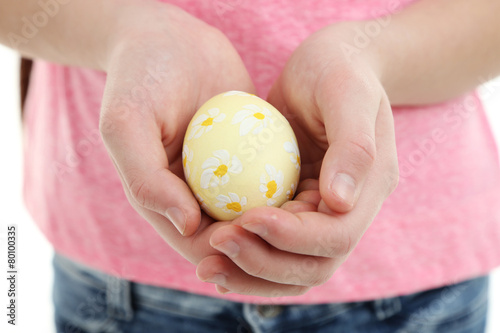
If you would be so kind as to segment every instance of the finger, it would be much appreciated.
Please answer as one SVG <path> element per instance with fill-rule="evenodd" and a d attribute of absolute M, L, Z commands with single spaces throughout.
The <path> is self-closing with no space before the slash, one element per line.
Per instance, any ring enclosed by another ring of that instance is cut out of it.
<path fill-rule="evenodd" d="M 315 179 L 306 179 L 302 181 L 298 184 L 297 194 L 303 191 L 314 190 L 319 190 L 319 180 Z"/>
<path fill-rule="evenodd" d="M 295 197 L 293 201 L 288 201 L 283 204 L 280 208 L 287 211 L 295 214 L 300 212 L 311 211 L 318 211 L 318 206 L 321 200 L 320 194 L 318 190 L 308 190 L 301 192 Z"/>
<path fill-rule="evenodd" d="M 321 160 L 318 160 L 317 156 L 323 156 L 324 149 L 316 144 L 315 139 L 317 131 L 324 132 L 323 127 L 321 122 L 316 120 L 311 121 L 311 116 L 309 112 L 302 112 L 310 107 L 295 106 L 302 104 L 297 102 L 310 99 L 300 97 L 296 94 L 288 94 L 290 98 L 285 103 L 283 92 L 284 78 L 282 74 L 273 85 L 267 97 L 267 101 L 280 111 L 289 122 L 296 136 L 301 158 L 301 179 L 310 178 L 318 179 L 319 172 L 321 167 Z"/>
<path fill-rule="evenodd" d="M 326 282 L 331 276 L 335 267 L 331 263 L 333 259 L 322 257 L 315 257 L 302 255 L 290 252 L 281 251 L 270 245 L 259 237 L 242 229 L 241 227 L 233 225 L 229 225 L 218 229 L 213 233 L 210 239 L 210 243 L 216 250 L 220 251 L 226 255 L 239 267 L 248 274 L 257 277 L 270 281 L 287 284 L 294 284 L 308 286 L 315 286 Z"/>
<path fill-rule="evenodd" d="M 378 161 L 376 161 L 374 168 L 379 169 L 381 176 L 377 177 L 381 183 L 380 187 L 384 192 L 385 196 L 384 200 L 396 189 L 399 181 L 399 170 L 397 152 L 394 121 L 392 109 L 387 95 L 384 92 L 380 106 L 379 115 L 377 119 L 376 132 L 377 142 L 379 142 L 379 146 L 377 149 Z"/>
<path fill-rule="evenodd" d="M 300 212 L 311 211 L 317 211 L 317 206 L 307 202 L 299 201 L 293 200 L 295 201 L 289 201 L 282 205 L 280 208 L 284 210 L 295 214 Z"/>
<path fill-rule="evenodd" d="M 196 274 L 201 281 L 213 283 L 224 288 L 216 288 L 223 293 L 232 292 L 240 294 L 267 297 L 273 297 L 294 296 L 301 295 L 307 292 L 311 288 L 305 286 L 281 284 L 258 278 L 247 274 L 228 258 L 221 255 L 213 255 L 205 258 L 201 261 L 197 267 Z"/>
<path fill-rule="evenodd" d="M 295 115 L 289 111 L 283 98 L 282 87 L 281 83 L 282 77 L 280 76 L 274 83 L 268 92 L 267 101 L 283 114 L 283 115 L 289 122 L 294 120 Z"/>
<path fill-rule="evenodd" d="M 317 207 L 321 199 L 321 194 L 320 196 L 319 190 L 306 190 L 308 191 L 303 191 L 298 194 L 295 198 L 294 201 L 301 201 L 309 203 Z"/>
<path fill-rule="evenodd" d="M 162 141 L 162 137 L 159 127 L 152 115 L 139 109 L 128 111 L 126 115 L 120 114 L 121 110 L 103 104 L 103 110 L 101 114 L 100 127 L 103 140 L 114 163 L 121 177 L 123 186 L 130 192 L 130 199 L 139 206 L 161 214 L 170 220 L 182 235 L 191 235 L 197 229 L 200 219 L 200 211 L 199 206 L 186 183 L 170 171 L 167 156 Z"/>
<path fill-rule="evenodd" d="M 133 208 L 145 219 L 146 219 L 167 244 L 189 261 L 195 265 L 199 263 L 202 259 L 208 255 L 218 254 L 219 252 L 212 247 L 209 243 L 210 236 L 214 230 L 222 226 L 229 224 L 231 222 L 216 222 L 206 214 L 202 214 L 200 224 L 198 228 L 194 234 L 190 236 L 183 236 L 177 232 L 176 227 L 164 216 L 153 211 L 138 206 L 136 202 L 130 198 L 130 192 L 125 188 L 125 193 Z M 160 258 L 159 260 L 164 260 Z"/>
<path fill-rule="evenodd" d="M 332 86 L 338 79 L 330 83 L 328 76 L 323 83 L 323 94 L 318 96 L 318 106 L 323 117 L 328 142 L 329 146 L 323 160 L 320 175 L 320 190 L 323 200 L 330 209 L 337 212 L 346 212 L 352 209 L 358 199 L 366 177 L 373 164 L 376 157 L 376 146 L 375 126 L 380 104 L 380 93 L 374 92 L 372 86 L 361 79 L 355 80 L 346 79 L 342 86 Z M 335 90 L 335 93 L 328 93 Z"/>
<path fill-rule="evenodd" d="M 358 230 L 357 221 L 348 220 L 341 216 L 332 216 L 316 212 L 305 211 L 294 214 L 288 211 L 272 207 L 261 207 L 250 210 L 243 215 L 238 222 L 244 229 L 257 235 L 277 249 L 298 254 L 336 258 L 345 258 L 352 250 L 362 234 Z"/>
<path fill-rule="evenodd" d="M 398 184 L 399 174 L 395 136 L 394 123 L 391 106 L 385 93 L 383 93 L 379 108 L 375 126 L 376 131 L 375 133 L 377 149 L 377 157 L 370 169 L 370 173 L 376 175 L 377 179 L 382 181 L 371 181 L 377 185 L 369 185 L 378 187 L 379 191 L 372 196 L 372 201 L 376 204 L 381 204 L 394 190 Z M 323 199 L 318 206 L 318 211 L 328 214 L 332 214 L 334 212 L 331 206 Z M 363 188 L 366 188 L 368 179 L 364 179 Z"/>
<path fill-rule="evenodd" d="M 366 189 L 359 197 L 358 205 L 348 214 L 340 214 L 333 212 L 329 214 L 302 212 L 295 214 L 274 208 L 257 208 L 249 211 L 242 216 L 239 222 L 242 227 L 258 235 L 270 244 L 282 250 L 296 253 L 332 257 L 342 257 L 348 255 L 354 248 L 380 209 L 384 201 L 395 189 L 398 181 L 398 170 L 392 113 L 388 100 L 384 97 L 381 107 L 380 115 L 377 119 L 377 137 L 381 146 L 378 152 L 379 157 L 375 163 L 365 184 Z M 320 202 L 318 209 L 320 211 L 325 202 Z"/>

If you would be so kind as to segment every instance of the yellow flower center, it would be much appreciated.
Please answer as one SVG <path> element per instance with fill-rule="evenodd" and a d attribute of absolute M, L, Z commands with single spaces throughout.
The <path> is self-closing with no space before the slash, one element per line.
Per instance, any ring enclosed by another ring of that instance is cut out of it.
<path fill-rule="evenodd" d="M 276 181 L 273 180 L 267 183 L 267 187 L 268 191 L 266 193 L 266 197 L 271 198 L 272 198 L 275 193 L 276 193 L 277 189 L 277 185 Z"/>
<path fill-rule="evenodd" d="M 239 202 L 233 202 L 228 204 L 227 203 L 226 207 L 228 210 L 232 210 L 236 212 L 241 212 L 242 208 Z"/>
<path fill-rule="evenodd" d="M 187 159 L 187 154 L 183 159 L 183 166 L 186 167 Z"/>
<path fill-rule="evenodd" d="M 289 199 L 287 200 L 292 200 L 294 195 L 294 194 L 293 190 L 290 190 L 290 191 L 287 198 Z"/>
<path fill-rule="evenodd" d="M 259 112 L 255 113 L 254 112 L 253 116 L 258 119 L 261 120 L 263 120 L 265 117 L 265 115 Z"/>
<path fill-rule="evenodd" d="M 208 118 L 204 121 L 203 121 L 201 125 L 204 126 L 209 126 L 213 124 L 213 119 L 215 119 L 210 117 Z"/>
<path fill-rule="evenodd" d="M 227 173 L 228 167 L 226 165 L 222 164 L 214 171 L 214 175 L 218 177 L 222 177 L 223 176 Z"/>
<path fill-rule="evenodd" d="M 301 163 L 300 157 L 301 156 L 297 155 L 296 159 L 297 161 L 297 163 L 300 167 L 300 161 Z"/>

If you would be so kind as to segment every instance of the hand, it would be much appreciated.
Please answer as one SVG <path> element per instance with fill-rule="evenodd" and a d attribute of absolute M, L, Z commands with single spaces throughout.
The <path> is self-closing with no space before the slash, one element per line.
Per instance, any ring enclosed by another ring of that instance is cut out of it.
<path fill-rule="evenodd" d="M 210 281 L 210 277 L 218 273 L 225 277 L 218 291 L 265 296 L 281 296 L 302 294 L 312 287 L 326 282 L 352 251 L 380 209 L 381 205 L 397 185 L 398 170 L 393 120 L 389 101 L 379 80 L 380 70 L 376 58 L 368 53 L 348 59 L 339 46 L 351 37 L 353 25 L 363 22 L 330 26 L 310 36 L 292 55 L 269 95 L 269 101 L 287 116 L 297 136 L 302 157 L 302 178 L 313 178 L 300 184 L 300 195 L 280 208 L 260 208 L 249 211 L 231 225 L 221 227 L 212 234 L 209 243 L 227 255 L 214 255 L 201 260 L 197 272 L 200 279 Z"/>
<path fill-rule="evenodd" d="M 196 110 L 209 98 L 219 93 L 234 89 L 253 92 L 254 88 L 249 76 L 238 54 L 222 33 L 176 7 L 161 3 L 138 1 L 119 10 L 115 36 L 109 38 L 113 41 L 106 64 L 107 80 L 103 100 L 100 121 L 100 130 L 108 152 L 118 172 L 128 199 L 137 212 L 144 217 L 169 244 L 189 260 L 196 263 L 202 258 L 205 250 L 215 252 L 210 247 L 206 238 L 206 246 L 193 246 L 213 220 L 201 215 L 199 205 L 184 180 L 181 154 L 184 135 L 188 124 Z"/>

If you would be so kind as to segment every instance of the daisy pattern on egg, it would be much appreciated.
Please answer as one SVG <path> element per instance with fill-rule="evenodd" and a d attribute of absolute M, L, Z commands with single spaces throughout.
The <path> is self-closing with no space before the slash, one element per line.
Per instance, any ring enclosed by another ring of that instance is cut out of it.
<path fill-rule="evenodd" d="M 291 154 L 290 159 L 297 169 L 301 168 L 300 167 L 301 160 L 300 159 L 300 155 L 297 143 L 294 137 L 293 139 L 284 143 L 284 147 L 285 151 Z"/>
<path fill-rule="evenodd" d="M 190 176 L 190 171 L 189 164 L 186 162 L 191 162 L 193 159 L 194 154 L 192 150 L 191 151 L 187 145 L 184 145 L 183 147 L 182 156 L 182 160 L 183 166 L 186 176 L 186 178 Z"/>
<path fill-rule="evenodd" d="M 200 184 L 201 188 L 206 189 L 210 187 L 214 187 L 227 184 L 229 182 L 230 174 L 238 174 L 242 172 L 243 168 L 241 162 L 235 154 L 231 159 L 228 150 L 217 150 L 213 152 L 213 157 L 209 157 L 202 165 L 203 173 L 202 171 Z"/>
<path fill-rule="evenodd" d="M 267 199 L 267 206 L 272 206 L 277 202 L 276 198 L 282 194 L 283 190 L 283 184 L 284 176 L 281 170 L 277 171 L 275 167 L 267 163 L 265 166 L 266 173 L 261 175 L 260 179 L 260 183 L 259 190 L 263 193 L 263 197 Z"/>
<path fill-rule="evenodd" d="M 199 194 L 195 194 L 196 198 L 199 204 L 203 209 L 205 212 L 210 213 L 211 211 L 209 207 L 204 200 Z"/>
<path fill-rule="evenodd" d="M 243 207 L 247 204 L 247 198 L 244 196 L 240 199 L 236 193 L 228 192 L 228 196 L 224 195 L 219 195 L 215 198 L 219 201 L 215 204 L 217 208 L 221 208 L 224 212 L 229 213 L 235 213 L 241 216 Z"/>
<path fill-rule="evenodd" d="M 244 105 L 243 109 L 237 112 L 234 116 L 231 123 L 234 124 L 240 123 L 239 131 L 239 135 L 242 136 L 246 135 L 252 131 L 253 134 L 257 134 L 261 132 L 264 128 L 268 127 L 273 121 L 271 118 L 272 114 L 271 111 L 264 107 L 260 107 L 256 105 L 252 104 Z"/>
<path fill-rule="evenodd" d="M 192 127 L 190 135 L 188 138 L 188 140 L 201 137 L 204 133 L 209 132 L 213 127 L 214 123 L 220 123 L 225 119 L 226 115 L 220 112 L 219 108 L 212 108 L 207 111 L 209 115 L 205 114 L 202 114 L 195 119 L 192 124 Z"/>
<path fill-rule="evenodd" d="M 290 191 L 289 189 L 286 193 L 287 197 L 287 200 L 292 200 L 295 194 L 296 189 L 296 185 L 297 184 L 293 183 L 291 185 Z"/>

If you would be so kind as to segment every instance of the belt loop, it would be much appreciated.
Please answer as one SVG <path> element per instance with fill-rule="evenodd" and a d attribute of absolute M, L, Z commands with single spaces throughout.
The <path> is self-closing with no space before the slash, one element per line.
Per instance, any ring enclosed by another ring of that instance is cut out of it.
<path fill-rule="evenodd" d="M 398 296 L 393 298 L 386 298 L 375 300 L 373 303 L 376 316 L 379 321 L 384 320 L 396 314 L 402 310 L 401 300 Z"/>
<path fill-rule="evenodd" d="M 106 291 L 107 309 L 108 315 L 114 318 L 128 321 L 132 319 L 133 315 L 131 293 L 131 282 L 112 276 L 108 275 L 106 279 Z"/>

